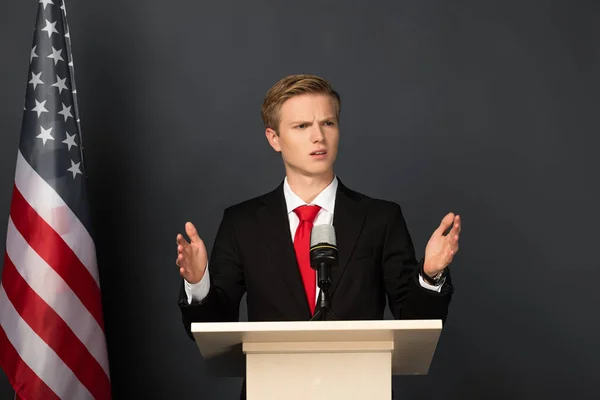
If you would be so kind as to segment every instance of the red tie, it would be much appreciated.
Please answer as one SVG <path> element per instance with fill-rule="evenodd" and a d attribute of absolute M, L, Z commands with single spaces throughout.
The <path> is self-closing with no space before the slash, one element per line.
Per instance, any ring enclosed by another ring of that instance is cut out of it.
<path fill-rule="evenodd" d="M 320 210 L 320 206 L 309 206 L 305 205 L 299 207 L 294 210 L 300 221 L 295 234 L 294 243 L 295 252 L 305 289 L 311 313 L 314 314 L 316 298 L 316 271 L 311 268 L 309 253 L 311 232 L 313 225 L 313 221 Z"/>

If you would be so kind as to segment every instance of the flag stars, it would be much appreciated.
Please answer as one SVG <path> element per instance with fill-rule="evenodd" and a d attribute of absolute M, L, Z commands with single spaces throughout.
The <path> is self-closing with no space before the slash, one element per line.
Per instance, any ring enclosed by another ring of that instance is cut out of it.
<path fill-rule="evenodd" d="M 67 132 L 66 133 L 66 139 L 61 143 L 64 143 L 68 145 L 68 150 L 70 150 L 72 146 L 76 146 L 77 148 L 77 144 L 75 143 L 75 139 L 76 135 L 75 134 L 71 135 Z"/>
<path fill-rule="evenodd" d="M 54 5 L 53 1 L 51 0 L 40 0 L 39 3 L 43 4 L 43 7 L 45 11 L 47 5 L 50 4 Z"/>
<path fill-rule="evenodd" d="M 41 77 L 42 72 L 41 72 L 38 74 L 34 74 L 34 72 L 31 72 L 32 78 L 29 82 L 31 84 L 33 84 L 34 90 L 36 89 L 38 84 L 44 84 L 40 77 Z"/>
<path fill-rule="evenodd" d="M 50 134 L 53 128 L 53 127 L 48 128 L 50 129 L 44 129 L 44 128 L 40 126 L 41 132 L 36 138 L 38 138 L 42 139 L 44 147 L 48 139 L 49 140 L 55 140 L 53 136 Z"/>
<path fill-rule="evenodd" d="M 62 49 L 56 50 L 52 45 L 52 54 L 48 56 L 48 58 L 52 58 L 54 61 L 55 66 L 57 65 L 58 61 L 64 61 L 64 60 L 61 55 L 62 51 Z"/>
<path fill-rule="evenodd" d="M 33 58 L 38 58 L 38 55 L 35 53 L 37 46 L 36 44 L 31 50 L 30 57 L 30 63 L 32 62 Z"/>
<path fill-rule="evenodd" d="M 82 172 L 80 170 L 80 166 L 81 162 L 76 163 L 75 164 L 73 160 L 71 160 L 71 167 L 66 170 L 73 173 L 73 178 L 74 180 L 77 174 L 82 174 Z"/>
<path fill-rule="evenodd" d="M 69 117 L 73 118 L 73 115 L 72 115 L 70 110 L 72 106 L 66 107 L 64 103 L 61 103 L 63 107 L 63 110 L 59 111 L 58 114 L 64 115 L 65 123 Z"/>
<path fill-rule="evenodd" d="M 31 111 L 37 112 L 38 119 L 40 117 L 41 113 L 45 112 L 49 112 L 48 111 L 45 107 L 46 100 L 40 103 L 36 98 L 35 101 L 36 105 Z"/>
<path fill-rule="evenodd" d="M 56 77 L 57 82 L 53 84 L 52 83 L 52 87 L 56 87 L 59 89 L 59 93 L 62 94 L 62 90 L 68 90 L 66 83 L 65 83 L 67 78 L 60 79 L 60 78 L 57 74 Z"/>
<path fill-rule="evenodd" d="M 46 19 L 46 26 L 40 30 L 45 31 L 47 31 L 49 39 L 51 37 L 53 33 L 60 33 L 56 29 L 55 27 L 57 23 L 56 21 L 52 23 Z"/>

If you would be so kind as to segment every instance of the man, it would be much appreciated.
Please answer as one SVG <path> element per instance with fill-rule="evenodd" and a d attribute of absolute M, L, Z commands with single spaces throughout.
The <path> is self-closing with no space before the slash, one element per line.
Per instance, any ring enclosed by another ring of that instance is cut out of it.
<path fill-rule="evenodd" d="M 179 303 L 185 328 L 190 336 L 191 322 L 238 321 L 241 297 L 247 292 L 248 321 L 274 321 L 309 320 L 315 311 L 318 296 L 315 271 L 310 268 L 308 254 L 311 227 L 318 224 L 333 224 L 336 233 L 340 264 L 332 270 L 332 284 L 330 290 L 331 309 L 341 320 L 370 320 L 383 318 L 386 300 L 395 319 L 441 319 L 445 321 L 453 290 L 448 268 L 458 250 L 458 242 L 461 225 L 460 217 L 451 213 L 445 216 L 427 243 L 424 260 L 417 262 L 413 245 L 400 207 L 396 203 L 372 198 L 349 189 L 334 175 L 334 163 L 337 155 L 339 136 L 340 96 L 324 79 L 310 75 L 293 75 L 280 80 L 267 93 L 261 110 L 268 142 L 275 151 L 281 153 L 286 175 L 282 183 L 271 192 L 227 208 L 217 233 L 210 261 L 204 244 L 192 223 L 186 223 L 185 229 L 190 241 L 177 234 L 177 265 L 184 280 Z"/>

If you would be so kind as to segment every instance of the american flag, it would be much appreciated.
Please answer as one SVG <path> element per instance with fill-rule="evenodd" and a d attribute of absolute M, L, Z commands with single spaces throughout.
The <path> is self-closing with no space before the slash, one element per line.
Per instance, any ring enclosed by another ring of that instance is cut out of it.
<path fill-rule="evenodd" d="M 39 0 L 27 85 L 6 242 L 6 249 L 0 285 L 0 362 L 19 399 L 110 399 L 111 390 L 96 253 L 88 207 L 80 128 L 70 39 L 64 0 Z"/>

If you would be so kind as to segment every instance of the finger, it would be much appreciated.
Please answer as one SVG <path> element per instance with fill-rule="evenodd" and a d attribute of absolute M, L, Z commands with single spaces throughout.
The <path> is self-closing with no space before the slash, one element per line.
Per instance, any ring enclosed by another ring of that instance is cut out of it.
<path fill-rule="evenodd" d="M 180 245 L 184 246 L 188 243 L 183 236 L 184 235 L 178 234 L 176 240 L 177 244 Z"/>
<path fill-rule="evenodd" d="M 454 242 L 450 247 L 449 250 L 448 255 L 449 253 L 451 260 L 456 255 L 459 249 L 459 247 L 458 242 Z"/>
<path fill-rule="evenodd" d="M 179 253 L 176 259 L 176 264 L 177 266 L 185 269 L 187 265 L 186 259 L 182 253 Z"/>
<path fill-rule="evenodd" d="M 449 257 L 451 261 L 454 258 L 458 251 L 458 245 L 454 245 L 456 246 L 451 246 L 450 250 L 448 252 Z"/>
<path fill-rule="evenodd" d="M 180 254 L 184 252 L 188 247 L 189 245 L 185 240 L 185 239 L 180 240 L 178 239 L 177 249 L 177 253 Z"/>
<path fill-rule="evenodd" d="M 436 231 L 436 233 L 441 234 L 441 235 L 445 234 L 452 224 L 454 220 L 454 214 L 452 213 L 448 213 L 442 220 L 440 224 L 440 225 Z"/>
<path fill-rule="evenodd" d="M 200 242 L 200 238 L 197 231 L 195 227 L 191 222 L 187 222 L 185 226 L 186 233 L 190 239 L 191 244 L 192 243 L 196 243 Z"/>
<path fill-rule="evenodd" d="M 184 259 L 182 254 L 178 254 L 178 256 L 176 259 L 175 263 L 178 267 L 180 275 L 185 278 L 186 273 L 186 269 L 184 265 L 183 266 L 183 261 Z"/>
<path fill-rule="evenodd" d="M 179 245 L 177 246 L 177 250 L 178 254 L 182 254 L 183 253 L 189 249 L 189 244 L 186 243 L 185 245 Z"/>
<path fill-rule="evenodd" d="M 453 244 L 458 242 L 461 229 L 461 223 L 459 218 L 455 218 L 452 229 L 448 232 L 447 237 L 451 242 Z"/>
<path fill-rule="evenodd" d="M 458 236 L 458 235 L 461 231 L 461 225 L 462 227 L 461 218 L 458 214 L 454 218 L 453 227 L 451 232 L 454 237 L 454 235 Z"/>

